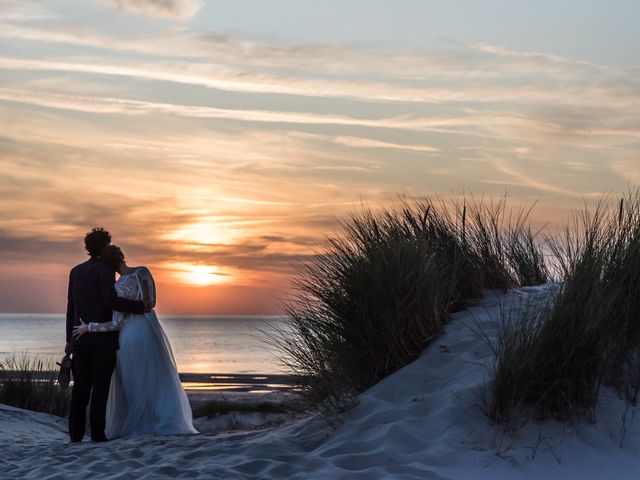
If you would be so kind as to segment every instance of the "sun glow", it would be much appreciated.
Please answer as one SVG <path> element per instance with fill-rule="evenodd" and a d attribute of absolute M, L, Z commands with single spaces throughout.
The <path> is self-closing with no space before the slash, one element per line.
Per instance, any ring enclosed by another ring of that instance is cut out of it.
<path fill-rule="evenodd" d="M 176 243 L 184 250 L 199 251 L 207 250 L 214 246 L 224 245 L 232 243 L 237 236 L 237 232 L 226 224 L 215 218 L 209 217 L 203 217 L 200 221 L 185 225 L 180 228 L 165 235 L 164 238 Z"/>
<path fill-rule="evenodd" d="M 176 278 L 182 283 L 195 286 L 208 286 L 228 283 L 231 279 L 231 275 L 223 271 L 219 268 L 215 266 L 190 264 L 184 263 L 186 264 L 172 264 L 170 267 L 175 273 Z"/>

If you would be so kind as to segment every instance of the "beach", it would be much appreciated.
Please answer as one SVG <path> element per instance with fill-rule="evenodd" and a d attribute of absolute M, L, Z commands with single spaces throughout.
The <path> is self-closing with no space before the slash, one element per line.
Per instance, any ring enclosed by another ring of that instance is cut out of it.
<path fill-rule="evenodd" d="M 72 479 L 77 478 L 209 478 L 378 479 L 493 480 L 499 478 L 530 480 L 541 479 L 634 479 L 640 470 L 640 422 L 635 410 L 608 388 L 594 412 L 596 421 L 581 419 L 569 424 L 549 420 L 542 422 L 531 419 L 514 433 L 491 423 L 484 412 L 488 373 L 492 360 L 490 348 L 477 337 L 479 326 L 491 337 L 495 337 L 500 311 L 533 301 L 542 301 L 555 290 L 555 285 L 513 289 L 507 293 L 487 291 L 485 298 L 464 311 L 455 313 L 442 336 L 430 345 L 419 358 L 361 394 L 357 406 L 336 418 L 328 419 L 314 413 L 286 415 L 267 425 L 212 432 L 191 436 L 120 439 L 98 445 L 87 441 L 77 445 L 70 445 L 65 432 L 66 420 L 4 406 L 0 407 L 0 447 L 4 478 Z"/>

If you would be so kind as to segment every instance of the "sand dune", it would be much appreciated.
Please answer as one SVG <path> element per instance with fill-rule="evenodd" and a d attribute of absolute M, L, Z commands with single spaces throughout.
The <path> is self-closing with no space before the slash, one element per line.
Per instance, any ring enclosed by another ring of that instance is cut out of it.
<path fill-rule="evenodd" d="M 147 437 L 117 440 L 104 444 L 68 445 L 64 420 L 0 405 L 0 454 L 2 478 L 141 478 L 232 478 L 357 479 L 397 478 L 402 479 L 542 479 L 585 479 L 604 480 L 640 478 L 640 420 L 614 392 L 606 390 L 596 412 L 597 423 L 582 422 L 571 426 L 554 422 L 527 422 L 516 435 L 509 435 L 491 424 L 482 413 L 484 385 L 488 377 L 486 365 L 491 359 L 489 350 L 469 328 L 475 320 L 490 332 L 495 330 L 500 304 L 508 307 L 536 296 L 545 296 L 554 287 L 549 285 L 515 290 L 506 295 L 490 292 L 484 300 L 468 310 L 455 315 L 444 335 L 428 348 L 420 358 L 362 394 L 358 406 L 343 416 L 339 427 L 333 428 L 318 417 L 294 418 L 277 427 L 258 430 L 176 437 Z"/>

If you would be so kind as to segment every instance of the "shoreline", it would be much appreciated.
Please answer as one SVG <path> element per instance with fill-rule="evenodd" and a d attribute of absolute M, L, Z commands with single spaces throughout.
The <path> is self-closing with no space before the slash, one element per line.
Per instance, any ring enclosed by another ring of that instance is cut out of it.
<path fill-rule="evenodd" d="M 295 375 L 279 374 L 193 373 L 179 373 L 182 384 L 190 399 L 198 402 L 207 400 L 215 396 L 229 397 L 234 399 L 253 398 L 263 395 L 276 394 L 288 394 L 295 393 L 299 384 L 304 383 L 304 379 Z M 36 380 L 45 381 L 55 376 L 58 371 L 49 371 L 30 372 L 30 377 Z M 18 379 L 25 374 L 15 370 L 0 371 L 0 383 L 5 379 L 14 378 Z"/>

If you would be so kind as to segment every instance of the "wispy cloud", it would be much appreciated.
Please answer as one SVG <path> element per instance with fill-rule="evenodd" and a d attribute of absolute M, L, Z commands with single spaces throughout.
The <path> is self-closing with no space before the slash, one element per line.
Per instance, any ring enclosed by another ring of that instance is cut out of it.
<path fill-rule="evenodd" d="M 636 138 L 637 131 L 631 128 L 634 119 L 630 118 L 625 123 L 616 122 L 617 116 L 605 115 L 599 118 L 583 118 L 577 124 L 573 117 L 537 116 L 511 113 L 506 111 L 469 110 L 466 115 L 417 116 L 406 115 L 378 118 L 356 118 L 343 115 L 264 110 L 219 108 L 202 105 L 190 105 L 100 96 L 87 96 L 32 90 L 4 88 L 0 87 L 0 100 L 23 103 L 44 107 L 99 114 L 113 114 L 133 116 L 161 114 L 197 119 L 226 119 L 245 122 L 302 125 L 326 125 L 401 130 L 501 139 L 516 141 L 554 141 L 558 143 L 578 145 L 584 148 L 608 148 L 612 145 L 623 144 Z M 386 142 L 363 137 L 336 136 L 332 141 L 346 146 L 436 152 L 436 147 L 420 145 L 403 145 L 396 142 Z M 610 138 L 604 143 L 596 143 L 598 137 Z M 597 124 L 608 128 L 596 128 Z"/>
<path fill-rule="evenodd" d="M 534 175 L 528 175 L 518 170 L 503 159 L 495 159 L 493 165 L 499 173 L 503 173 L 510 177 L 511 181 L 504 182 L 513 185 L 520 186 L 547 193 L 552 193 L 577 197 L 581 197 L 583 194 L 564 187 L 558 186 L 540 179 Z"/>
<path fill-rule="evenodd" d="M 548 53 L 531 51 L 520 51 L 508 49 L 502 46 L 489 44 L 484 42 L 473 42 L 470 41 L 462 43 L 466 46 L 481 52 L 500 57 L 522 59 L 527 60 L 531 60 L 542 63 L 553 64 L 559 64 L 584 67 L 596 69 L 605 68 L 597 65 L 591 62 L 583 61 L 576 61 L 557 55 Z"/>
<path fill-rule="evenodd" d="M 612 163 L 612 167 L 614 171 L 621 175 L 624 179 L 632 184 L 636 185 L 640 185 L 640 160 L 635 156 L 632 158 L 627 158 L 615 160 Z"/>
<path fill-rule="evenodd" d="M 485 103 L 517 99 L 522 102 L 534 102 L 541 95 L 555 99 L 572 98 L 573 93 L 568 90 L 548 92 L 528 86 L 517 86 L 506 88 L 490 85 L 477 85 L 471 88 L 460 89 L 446 86 L 423 86 L 410 84 L 377 82 L 365 80 L 328 79 L 256 73 L 226 66 L 203 64 L 185 64 L 129 62 L 73 62 L 57 60 L 36 60 L 1 57 L 0 68 L 16 70 L 48 71 L 86 73 L 128 77 L 171 82 L 188 85 L 197 85 L 231 92 L 293 95 L 330 98 L 348 98 L 388 102 L 435 103 L 477 101 Z"/>
<path fill-rule="evenodd" d="M 115 4 L 122 10 L 129 10 L 161 17 L 184 19 L 190 18 L 195 15 L 202 6 L 200 0 L 107 0 L 111 3 Z"/>
<path fill-rule="evenodd" d="M 527 119 L 503 115 L 484 115 L 452 117 L 418 117 L 406 115 L 376 119 L 356 118 L 338 115 L 275 111 L 257 110 L 227 109 L 204 106 L 154 102 L 108 97 L 92 97 L 31 90 L 0 88 L 0 100 L 24 103 L 46 107 L 101 114 L 141 115 L 166 114 L 192 118 L 211 118 L 235 120 L 248 122 L 281 123 L 316 125 L 336 125 L 421 131 L 450 132 L 465 134 L 464 130 L 446 130 L 461 127 L 483 125 L 496 127 L 505 124 L 512 125 L 516 122 L 527 122 Z M 338 137 L 334 140 L 341 144 L 360 147 L 399 148 L 398 144 L 345 137 Z M 436 151 L 431 147 L 417 146 L 423 151 Z"/>
<path fill-rule="evenodd" d="M 497 82 L 470 82 L 460 83 L 460 79 L 444 85 L 439 82 L 411 82 L 404 81 L 386 82 L 357 79 L 302 77 L 296 75 L 259 73 L 230 66 L 195 63 L 100 61 L 78 61 L 25 59 L 5 56 L 0 58 L 0 68 L 10 70 L 45 71 L 98 74 L 171 82 L 179 84 L 204 86 L 230 92 L 293 95 L 313 97 L 357 99 L 367 101 L 462 105 L 469 104 L 511 103 L 520 107 L 572 105 L 583 108 L 605 106 L 628 112 L 640 106 L 640 83 L 629 71 L 629 77 L 613 78 L 606 76 L 568 84 L 560 80 L 550 85 L 548 79 L 540 82 L 532 81 L 504 84 Z M 621 82 L 626 88 L 620 88 Z"/>
<path fill-rule="evenodd" d="M 67 26 L 60 28 L 53 26 L 35 28 L 29 25 L 5 22 L 0 30 L 0 37 L 97 48 L 107 51 L 136 53 L 159 58 L 198 59 L 217 64 L 243 65 L 258 68 L 297 70 L 313 74 L 352 75 L 369 75 L 379 78 L 390 78 L 410 80 L 445 78 L 452 80 L 488 79 L 498 80 L 506 76 L 511 78 L 530 76 L 537 78 L 542 75 L 577 80 L 586 73 L 617 74 L 632 71 L 633 67 L 616 67 L 575 60 L 542 52 L 523 52 L 481 42 L 451 42 L 452 48 L 441 50 L 397 50 L 377 46 L 324 43 L 294 45 L 263 41 L 216 32 L 205 32 L 186 29 L 171 29 L 139 35 L 108 36 L 82 27 Z"/>
<path fill-rule="evenodd" d="M 93 97 L 14 89 L 0 88 L 0 100 L 24 103 L 52 108 L 58 108 L 76 111 L 104 114 L 140 115 L 159 114 L 168 114 L 194 118 L 213 118 L 237 120 L 251 122 L 287 123 L 317 125 L 344 125 L 404 129 L 428 129 L 432 126 L 436 127 L 449 122 L 427 119 L 400 117 L 375 120 L 351 118 L 344 116 L 289 112 L 225 109 L 203 106 L 174 104 L 105 97 Z"/>
<path fill-rule="evenodd" d="M 2 10 L 2 20 L 6 22 L 27 22 L 37 20 L 52 19 L 56 17 L 52 10 L 51 10 L 41 3 L 33 0 L 0 0 L 0 7 Z"/>
<path fill-rule="evenodd" d="M 334 138 L 334 142 L 351 147 L 375 149 L 379 148 L 406 151 L 426 153 L 436 153 L 441 151 L 441 149 L 426 145 L 403 144 L 381 141 L 367 138 L 340 136 Z"/>

